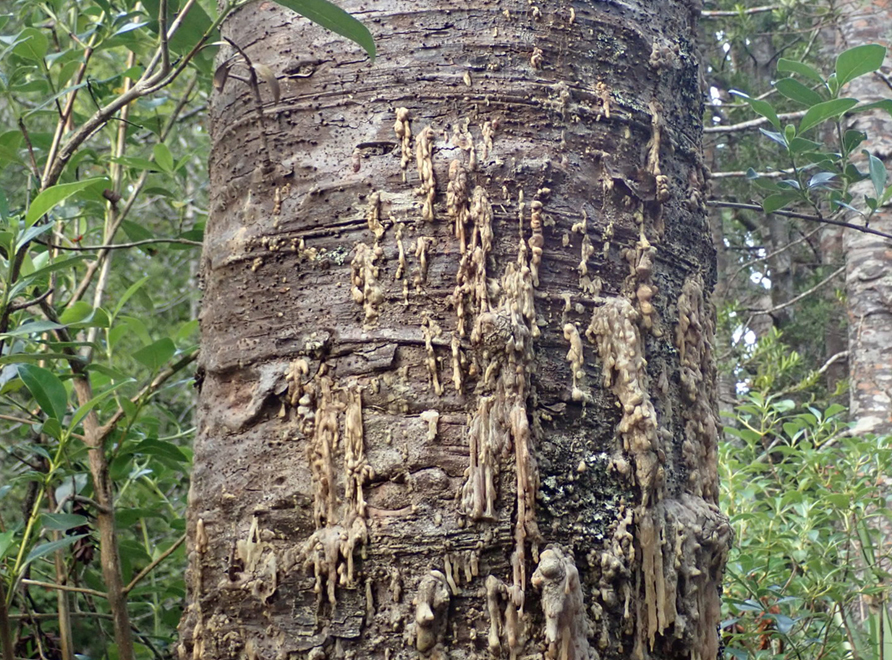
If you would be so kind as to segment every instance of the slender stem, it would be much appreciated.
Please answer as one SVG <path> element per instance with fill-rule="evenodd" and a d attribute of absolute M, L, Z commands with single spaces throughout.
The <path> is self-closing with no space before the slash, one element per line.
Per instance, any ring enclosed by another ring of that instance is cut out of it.
<path fill-rule="evenodd" d="M 28 579 L 21 579 L 21 584 L 29 586 L 33 586 L 50 589 L 74 593 L 80 593 L 96 597 L 105 599 L 107 594 L 97 590 L 61 584 Z"/>
<path fill-rule="evenodd" d="M 12 635 L 9 623 L 10 619 L 6 599 L 6 595 L 4 592 L 4 584 L 0 580 L 0 648 L 2 648 L 2 656 L 3 660 L 15 660 Z"/>
<path fill-rule="evenodd" d="M 888 234 L 865 226 L 829 219 L 818 216 L 792 211 L 777 210 L 772 213 L 783 216 L 811 221 L 829 225 L 842 227 L 865 233 L 879 236 L 888 239 L 892 239 L 892 234 Z M 708 206 L 723 208 L 734 208 L 765 213 L 760 205 L 732 202 L 728 202 L 717 200 L 710 200 L 706 202 Z"/>
<path fill-rule="evenodd" d="M 173 545 L 160 555 L 134 577 L 128 585 L 124 589 L 125 594 L 129 593 L 138 583 L 176 550 L 186 539 L 186 535 L 182 535 Z"/>

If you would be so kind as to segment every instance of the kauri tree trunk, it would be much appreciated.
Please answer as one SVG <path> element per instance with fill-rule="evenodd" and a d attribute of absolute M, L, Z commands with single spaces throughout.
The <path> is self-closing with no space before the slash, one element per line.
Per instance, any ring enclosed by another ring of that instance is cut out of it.
<path fill-rule="evenodd" d="M 696 3 L 660 0 L 589 2 L 350 0 L 343 5 L 372 28 L 380 54 L 373 65 L 350 44 L 269 3 L 254 3 L 228 20 L 222 31 L 255 65 L 267 65 L 279 80 L 280 99 L 267 81 L 252 89 L 238 66 L 212 102 L 211 208 L 204 251 L 200 415 L 190 507 L 190 604 L 181 626 L 181 658 L 560 658 L 716 658 L 719 644 L 719 584 L 731 532 L 717 508 L 715 392 L 711 351 L 714 257 L 704 216 L 700 91 L 693 43 Z"/>

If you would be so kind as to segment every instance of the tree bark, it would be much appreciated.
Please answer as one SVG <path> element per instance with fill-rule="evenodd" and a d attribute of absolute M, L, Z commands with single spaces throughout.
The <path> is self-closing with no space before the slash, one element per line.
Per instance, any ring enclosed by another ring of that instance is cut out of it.
<path fill-rule="evenodd" d="M 266 82 L 251 90 L 238 66 L 211 104 L 211 200 L 204 255 L 200 414 L 189 515 L 190 603 L 181 625 L 181 658 L 562 658 L 716 658 L 718 648 L 719 584 L 731 532 L 717 508 L 715 387 L 711 353 L 714 258 L 702 202 L 701 93 L 693 44 L 696 3 L 637 0 L 591 3 L 496 1 L 457 5 L 433 0 L 379 1 L 371 7 L 354 0 L 343 5 L 373 29 L 380 56 L 372 65 L 352 46 L 270 3 L 256 3 L 229 18 L 222 31 L 254 62 L 272 67 L 282 91 L 277 101 Z"/>
<path fill-rule="evenodd" d="M 855 426 L 852 432 L 856 434 L 871 433 L 882 435 L 892 434 L 892 252 L 886 239 L 848 230 L 843 237 L 846 262 L 846 297 L 849 326 L 850 414 Z M 842 41 L 840 50 L 869 43 L 890 44 L 885 26 L 892 20 L 892 3 L 887 0 L 874 0 L 867 2 L 848 2 L 841 6 L 840 30 Z M 885 163 L 892 155 L 892 125 L 888 113 L 876 111 L 857 115 L 849 128 L 865 131 L 870 139 L 864 146 Z M 848 86 L 851 96 L 867 102 L 888 98 L 889 90 L 887 75 L 871 74 L 856 79 Z M 870 221 L 871 228 L 887 233 L 892 232 L 892 208 L 885 206 L 879 208 Z M 863 194 L 876 197 L 869 179 L 851 187 L 855 200 L 863 200 Z M 851 217 L 848 221 L 861 224 L 862 219 Z"/>

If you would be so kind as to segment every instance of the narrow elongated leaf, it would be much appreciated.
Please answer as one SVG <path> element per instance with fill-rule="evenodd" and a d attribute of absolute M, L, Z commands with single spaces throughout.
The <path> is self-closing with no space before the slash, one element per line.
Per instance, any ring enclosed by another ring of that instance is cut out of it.
<path fill-rule="evenodd" d="M 815 69 L 806 63 L 788 59 L 782 58 L 778 61 L 777 70 L 780 72 L 785 72 L 796 73 L 815 82 L 824 83 L 823 76 Z"/>
<path fill-rule="evenodd" d="M 863 154 L 868 157 L 870 177 L 876 193 L 877 197 L 881 197 L 885 189 L 887 178 L 887 173 L 883 161 L 863 149 Z"/>
<path fill-rule="evenodd" d="M 774 141 L 786 149 L 787 145 L 786 141 L 783 135 L 779 132 L 773 131 L 769 131 L 765 129 L 760 127 L 760 132 L 770 139 Z"/>
<path fill-rule="evenodd" d="M 156 143 L 153 149 L 155 161 L 157 164 L 164 172 L 171 173 L 174 167 L 174 159 L 168 147 L 162 143 Z"/>
<path fill-rule="evenodd" d="M 76 427 L 80 422 L 93 408 L 111 395 L 115 391 L 121 387 L 133 381 L 131 377 L 115 384 L 83 405 L 79 407 L 72 417 L 70 424 L 71 429 Z"/>
<path fill-rule="evenodd" d="M 44 224 L 29 226 L 18 238 L 16 245 L 16 251 L 18 251 L 25 245 L 52 228 L 52 223 L 44 223 Z"/>
<path fill-rule="evenodd" d="M 800 134 L 828 119 L 840 116 L 855 106 L 859 102 L 855 99 L 851 98 L 842 98 L 823 102 L 811 107 L 806 113 L 800 122 L 799 131 Z"/>
<path fill-rule="evenodd" d="M 824 101 L 824 99 L 820 94 L 793 78 L 785 78 L 775 82 L 775 87 L 781 94 L 790 99 L 808 107 L 815 105 Z"/>
<path fill-rule="evenodd" d="M 781 209 L 801 197 L 799 192 L 789 190 L 776 193 L 765 198 L 762 204 L 763 210 L 768 214 Z"/>
<path fill-rule="evenodd" d="M 879 108 L 892 115 L 892 99 L 882 99 L 882 100 L 864 104 L 852 109 L 852 113 L 867 111 Z"/>
<path fill-rule="evenodd" d="M 10 331 L 3 333 L 3 336 L 10 337 L 18 337 L 44 333 L 64 327 L 63 325 L 48 321 L 36 321 L 31 323 L 25 323 Z"/>
<path fill-rule="evenodd" d="M 132 357 L 153 371 L 158 369 L 165 364 L 174 354 L 176 350 L 174 343 L 170 338 L 163 338 L 134 352 Z"/>
<path fill-rule="evenodd" d="M 831 172 L 819 172 L 811 177 L 808 183 L 808 188 L 823 186 L 835 178 L 836 178 L 836 174 Z"/>
<path fill-rule="evenodd" d="M 188 458 L 179 447 L 169 442 L 153 439 L 147 439 L 140 442 L 132 448 L 132 453 L 138 453 L 157 456 L 170 459 L 179 462 L 187 462 Z"/>
<path fill-rule="evenodd" d="M 32 27 L 27 27 L 17 37 L 18 44 L 13 48 L 13 52 L 21 57 L 34 61 L 42 61 L 47 52 L 49 43 L 47 38 L 39 29 Z"/>
<path fill-rule="evenodd" d="M 29 564 L 37 559 L 69 546 L 81 538 L 87 536 L 87 534 L 79 534 L 77 535 L 67 536 L 61 539 L 39 545 L 33 548 L 25 560 L 25 564 Z"/>
<path fill-rule="evenodd" d="M 44 513 L 41 517 L 43 525 L 46 529 L 57 531 L 64 531 L 87 524 L 88 520 L 85 516 L 74 514 L 58 513 L 54 514 L 50 513 Z"/>
<path fill-rule="evenodd" d="M 373 38 L 367 28 L 359 21 L 339 7 L 325 0 L 276 0 L 277 4 L 292 10 L 325 28 L 353 41 L 363 48 L 374 62 L 376 55 L 376 49 Z"/>
<path fill-rule="evenodd" d="M 130 286 L 120 298 L 113 312 L 113 317 L 117 317 L 119 313 L 128 300 L 149 280 L 149 276 L 145 276 Z"/>
<path fill-rule="evenodd" d="M 865 44 L 845 51 L 837 57 L 836 68 L 837 81 L 840 86 L 860 76 L 878 69 L 882 66 L 886 51 L 884 46 L 877 44 Z"/>
<path fill-rule="evenodd" d="M 18 369 L 19 375 L 26 386 L 47 416 L 59 420 L 63 418 L 67 408 L 68 395 L 60 379 L 52 371 L 30 364 L 19 364 Z"/>
<path fill-rule="evenodd" d="M 743 93 L 735 90 L 731 90 L 731 94 L 735 95 L 746 101 L 755 112 L 768 119 L 773 126 L 777 129 L 781 127 L 779 119 L 775 110 L 771 104 L 765 101 L 754 99 Z"/>
<path fill-rule="evenodd" d="M 33 201 L 25 218 L 25 227 L 31 227 L 40 217 L 72 195 L 94 185 L 107 184 L 108 180 L 104 177 L 96 177 L 91 179 L 53 186 L 41 192 Z"/>
<path fill-rule="evenodd" d="M 16 530 L 10 530 L 0 534 L 0 561 L 4 558 L 12 547 L 15 538 Z"/>

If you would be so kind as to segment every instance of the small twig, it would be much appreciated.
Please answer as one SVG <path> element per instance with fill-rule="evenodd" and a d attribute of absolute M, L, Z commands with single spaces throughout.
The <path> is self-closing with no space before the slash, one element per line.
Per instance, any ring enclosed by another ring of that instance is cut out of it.
<path fill-rule="evenodd" d="M 186 239 L 166 238 L 158 238 L 154 239 L 148 239 L 127 243 L 111 244 L 87 246 L 65 246 L 38 241 L 37 242 L 46 247 L 64 251 L 91 251 L 108 250 L 127 249 L 152 244 L 177 244 L 193 246 L 201 246 L 203 242 Z"/>
<path fill-rule="evenodd" d="M 892 240 L 892 235 L 872 229 L 868 227 L 807 214 L 791 211 L 777 210 L 772 213 L 783 216 L 811 221 L 834 226 L 842 227 Z M 760 205 L 731 202 L 725 202 L 717 200 L 707 200 L 707 206 L 723 208 L 734 208 L 759 212 L 764 213 L 764 211 Z"/>
<path fill-rule="evenodd" d="M 712 179 L 739 178 L 749 177 L 750 175 L 749 170 L 745 171 L 723 171 L 710 173 L 709 178 Z M 776 170 L 778 171 L 764 172 L 757 172 L 756 175 L 760 178 L 778 178 L 792 174 L 792 171 L 788 170 Z"/>
<path fill-rule="evenodd" d="M 72 586 L 27 579 L 22 578 L 19 583 L 28 586 L 35 586 L 54 590 L 58 590 L 85 594 L 105 599 L 108 594 L 92 589 Z"/>
<path fill-rule="evenodd" d="M 849 356 L 849 350 L 845 350 L 839 352 L 832 356 L 825 362 L 823 366 L 819 368 L 816 372 L 816 374 L 820 375 L 824 373 L 836 362 Z"/>
<path fill-rule="evenodd" d="M 20 303 L 11 304 L 9 307 L 9 313 L 12 313 L 26 309 L 36 304 L 39 304 L 47 298 L 53 293 L 53 289 L 51 288 L 38 297 L 31 300 Z"/>
<path fill-rule="evenodd" d="M 814 286 L 791 299 L 783 303 L 766 310 L 762 310 L 754 308 L 744 310 L 757 316 L 760 315 L 769 315 L 792 305 L 810 295 L 829 282 L 845 270 L 845 266 L 842 266 L 829 275 L 829 276 Z"/>
<path fill-rule="evenodd" d="M 786 244 L 781 247 L 762 256 L 752 260 L 740 266 L 728 280 L 729 283 L 733 282 L 742 272 L 758 263 L 766 261 L 803 242 L 811 238 L 816 233 L 823 229 L 819 226 L 814 229 L 810 232 L 791 242 Z"/>
<path fill-rule="evenodd" d="M 160 555 L 136 575 L 127 586 L 124 587 L 123 592 L 126 595 L 149 573 L 174 552 L 186 539 L 185 533 L 169 548 Z"/>
<path fill-rule="evenodd" d="M 704 134 L 713 133 L 727 133 L 741 131 L 757 127 L 770 122 L 766 117 L 759 117 L 754 119 L 730 125 L 717 125 L 705 127 L 703 130 Z M 781 113 L 776 116 L 781 120 L 800 118 L 804 116 L 807 111 L 799 111 L 788 113 Z"/>
<path fill-rule="evenodd" d="M 149 384 L 142 388 L 138 394 L 130 399 L 133 404 L 137 405 L 143 397 L 147 396 L 155 391 L 165 382 L 171 377 L 197 359 L 199 353 L 197 352 L 185 356 L 165 370 L 159 373 Z M 115 429 L 118 423 L 125 415 L 124 410 L 119 407 L 106 424 L 101 427 L 98 431 L 99 442 L 103 442 Z"/>
<path fill-rule="evenodd" d="M 18 122 L 20 130 L 24 138 L 28 150 L 30 163 L 35 180 L 39 183 L 40 181 L 40 171 L 35 158 L 33 147 L 28 130 L 24 122 L 24 119 L 20 117 Z"/>
<path fill-rule="evenodd" d="M 780 5 L 767 5 L 748 8 L 737 11 L 733 10 L 701 10 L 701 17 L 706 18 L 736 17 L 742 15 L 751 15 L 760 13 L 764 13 L 780 9 Z"/>

